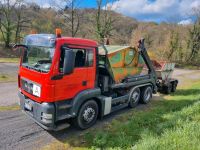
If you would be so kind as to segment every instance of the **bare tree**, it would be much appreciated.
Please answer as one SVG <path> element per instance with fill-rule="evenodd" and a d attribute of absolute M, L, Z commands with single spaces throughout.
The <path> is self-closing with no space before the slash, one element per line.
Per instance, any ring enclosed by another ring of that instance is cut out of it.
<path fill-rule="evenodd" d="M 22 10 L 22 8 L 23 0 L 4 0 L 0 1 L 0 31 L 2 35 L 3 40 L 5 44 L 5 47 L 9 47 L 12 40 L 13 34 L 14 32 L 15 34 L 15 42 L 18 42 L 18 37 L 19 39 L 22 28 L 26 27 L 25 23 L 29 22 L 28 20 L 24 18 L 24 14 L 25 14 Z"/>
<path fill-rule="evenodd" d="M 17 3 L 17 1 L 16 1 L 12 4 L 10 0 L 2 0 L 4 1 L 0 1 L 0 29 L 2 36 L 3 39 L 5 44 L 5 47 L 9 47 L 9 45 L 11 41 L 11 36 L 12 32 L 14 29 L 14 23 L 12 19 L 13 11 L 12 11 L 15 7 Z"/>
<path fill-rule="evenodd" d="M 195 24 L 196 23 L 199 23 L 200 25 L 200 4 L 198 7 L 194 7 L 193 10 L 193 15 L 195 16 L 196 20 Z"/>
<path fill-rule="evenodd" d="M 53 0 L 53 3 L 56 8 L 60 10 L 58 11 L 60 16 L 65 20 L 64 24 L 70 31 L 72 37 L 75 37 L 78 31 L 79 31 L 80 25 L 80 16 L 81 16 L 78 9 L 78 5 L 80 2 L 80 0 L 61 0 L 60 4 L 56 3 L 56 2 L 57 1 Z M 65 3 L 64 5 L 62 4 Z"/>
<path fill-rule="evenodd" d="M 146 33 L 144 37 L 145 39 L 146 48 L 149 49 L 151 48 L 153 41 L 152 37 L 147 33 Z"/>
<path fill-rule="evenodd" d="M 21 31 L 25 28 L 29 28 L 31 25 L 31 20 L 25 15 L 26 13 L 26 6 L 21 3 L 18 3 L 15 9 L 16 18 L 16 22 L 15 37 L 15 43 L 16 43 L 20 42 L 21 36 Z"/>
<path fill-rule="evenodd" d="M 197 57 L 200 51 L 200 41 L 199 43 L 200 39 L 200 25 L 199 23 L 195 23 L 197 24 L 194 24 L 193 28 L 190 30 L 189 31 L 188 47 L 189 48 L 191 52 L 190 53 L 190 57 L 189 55 L 188 61 L 193 62 L 195 62 L 195 60 Z"/>
<path fill-rule="evenodd" d="M 188 61 L 195 62 L 196 58 L 198 58 L 198 56 L 200 52 L 200 41 L 199 43 L 200 39 L 200 7 L 196 7 L 194 8 L 193 9 L 193 15 L 194 15 L 196 19 L 195 24 L 194 24 L 192 29 L 189 30 L 188 48 L 189 48 L 191 52 L 190 53 L 190 57 L 189 55 Z"/>
<path fill-rule="evenodd" d="M 180 46 L 179 35 L 177 32 L 173 31 L 171 31 L 170 39 L 169 44 L 169 49 L 168 60 L 172 60 L 172 58 L 174 54 L 174 53 L 178 51 Z"/>
<path fill-rule="evenodd" d="M 109 7 L 108 2 L 106 2 L 106 6 L 105 4 L 104 9 L 102 9 L 103 5 L 103 1 L 101 0 L 96 0 L 97 6 L 96 20 L 96 29 L 97 37 L 101 43 L 104 43 L 104 39 L 109 37 L 112 36 L 111 32 L 114 28 L 113 29 L 113 25 L 115 21 L 110 14 L 111 13 L 110 6 Z"/>

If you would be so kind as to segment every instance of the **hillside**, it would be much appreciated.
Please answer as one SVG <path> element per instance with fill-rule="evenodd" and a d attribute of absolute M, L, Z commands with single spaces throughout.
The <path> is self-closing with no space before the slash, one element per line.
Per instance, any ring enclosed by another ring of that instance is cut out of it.
<path fill-rule="evenodd" d="M 47 9 L 30 6 L 30 7 L 26 8 L 25 13 L 26 11 L 25 19 L 29 18 L 28 19 L 28 21 L 25 25 L 27 26 L 21 30 L 20 37 L 20 41 L 22 42 L 24 36 L 31 33 L 32 31 L 36 31 L 38 33 L 55 33 L 55 29 L 57 28 L 61 28 L 62 30 L 62 35 L 65 36 L 71 36 L 70 27 L 70 23 L 65 20 L 62 15 L 59 14 L 59 11 L 55 11 L 55 10 L 51 8 Z M 114 20 L 113 29 L 111 33 L 111 39 L 110 37 L 111 44 L 129 44 L 131 39 L 132 33 L 132 31 L 136 29 L 138 25 L 138 23 L 136 20 L 129 17 L 124 16 L 118 13 L 112 12 L 110 12 L 110 14 Z M 76 35 L 76 37 L 86 38 L 90 39 L 97 40 L 96 32 L 95 19 L 96 10 L 94 9 L 79 9 L 78 12 L 80 15 L 80 26 L 78 31 Z M 1 32 L 0 34 L 0 57 L 15 57 L 19 54 L 7 48 L 4 48 L 3 39 Z M 11 45 L 15 43 L 15 31 L 13 31 L 12 34 L 11 41 Z"/>
<path fill-rule="evenodd" d="M 158 24 L 153 22 L 141 22 L 113 11 L 109 11 L 108 14 L 113 21 L 112 25 L 112 29 L 109 38 L 111 44 L 130 44 L 135 46 L 137 41 L 142 37 L 146 38 L 145 39 L 147 49 L 152 51 L 157 59 L 168 60 L 176 62 L 180 64 L 184 64 L 189 63 L 193 65 L 200 65 L 200 57 L 199 50 L 198 46 L 193 48 L 188 44 L 193 42 L 193 47 L 198 40 L 200 32 L 196 33 L 198 35 L 191 35 L 193 27 L 193 25 L 186 26 L 174 24 L 166 23 L 162 23 Z M 65 15 L 61 14 L 64 12 L 50 8 L 42 8 L 30 5 L 25 7 L 24 12 L 24 17 L 27 22 L 21 30 L 20 35 L 21 42 L 23 37 L 28 34 L 32 31 L 36 31 L 38 33 L 55 33 L 55 28 L 61 28 L 63 36 L 71 36 L 71 22 L 69 22 L 67 18 L 70 16 L 70 10 L 65 11 Z M 75 37 L 78 37 L 92 39 L 98 41 L 96 29 L 96 19 L 97 9 L 76 9 L 77 13 L 79 17 L 79 26 L 78 31 Z M 7 50 L 6 54 L 4 49 L 0 48 L 0 57 L 11 57 L 16 55 L 16 52 L 8 51 Z M 11 43 L 15 43 L 16 40 L 15 35 L 15 31 L 12 30 Z M 2 41 L 2 36 L 0 33 L 0 41 Z M 198 30 L 200 29 L 199 24 L 196 29 Z M 104 19 L 100 19 L 104 23 Z M 15 20 L 13 17 L 13 24 Z M 195 40 L 194 42 L 191 40 Z M 74 21 L 77 22 L 77 20 Z"/>
<path fill-rule="evenodd" d="M 161 23 L 162 24 L 148 23 L 140 23 L 137 28 L 133 31 L 131 44 L 135 46 L 136 41 L 141 37 L 144 37 L 146 41 L 146 46 L 148 50 L 153 51 L 153 52 L 156 56 L 156 58 L 163 60 L 170 60 L 182 63 L 189 57 L 190 53 L 190 49 L 188 49 L 189 32 L 192 28 L 192 25 L 188 26 L 177 25 L 173 24 Z M 198 58 L 200 57 L 199 55 Z"/>
<path fill-rule="evenodd" d="M 61 15 L 53 9 L 49 8 L 50 9 L 41 9 L 34 11 L 29 11 L 28 17 L 32 20 L 31 29 L 35 29 L 38 33 L 53 33 L 55 32 L 55 28 L 61 28 L 63 31 L 63 35 L 66 36 L 71 36 L 70 30 L 69 27 L 69 22 L 68 22 L 64 19 L 62 15 Z M 116 44 L 126 44 L 130 42 L 131 34 L 133 30 L 137 28 L 138 24 L 138 23 L 135 19 L 128 17 L 124 16 L 121 14 L 112 11 L 110 14 L 111 15 L 113 20 L 115 20 L 113 26 L 112 34 L 111 43 Z M 80 9 L 78 11 L 80 18 L 80 26 L 78 32 L 76 36 L 77 37 L 87 38 L 97 40 L 96 38 L 95 25 L 95 20 L 96 10 L 94 9 Z M 24 32 L 26 34 L 30 32 L 30 28 Z"/>

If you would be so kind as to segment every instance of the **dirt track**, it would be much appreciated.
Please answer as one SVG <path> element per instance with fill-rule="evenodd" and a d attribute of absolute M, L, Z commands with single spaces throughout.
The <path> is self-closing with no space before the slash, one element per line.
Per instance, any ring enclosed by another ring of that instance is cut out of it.
<path fill-rule="evenodd" d="M 38 149 L 43 146 L 49 143 L 53 140 L 58 140 L 62 142 L 62 140 L 73 135 L 80 134 L 80 131 L 78 131 L 72 127 L 69 128 L 63 131 L 55 133 L 50 133 L 44 130 L 36 124 L 26 116 L 21 111 L 17 110 L 18 111 L 6 111 L 0 112 L 0 149 L 4 149 L 9 150 L 13 149 L 17 150 L 18 149 Z M 194 70 L 192 71 L 180 69 L 177 69 L 174 74 L 174 77 L 178 78 L 180 80 L 180 84 L 184 84 L 188 80 L 200 80 L 200 71 Z M 12 94 L 16 92 L 16 83 L 11 84 L 11 83 L 7 84 L 4 84 L 0 83 L 0 91 L 6 87 L 7 90 L 5 90 L 6 94 L 4 93 L 5 94 L 3 99 L 10 100 L 13 96 Z M 96 126 L 100 126 L 106 122 L 112 120 L 115 116 L 123 113 L 129 111 L 129 109 L 126 109 L 113 114 L 112 114 L 107 117 L 104 118 L 103 121 L 98 121 Z M 148 105 L 141 105 L 137 107 L 137 109 L 141 109 L 144 107 L 148 107 Z M 0 105 L 3 101 L 0 97 Z M 15 103 L 18 101 L 17 100 L 12 102 Z"/>

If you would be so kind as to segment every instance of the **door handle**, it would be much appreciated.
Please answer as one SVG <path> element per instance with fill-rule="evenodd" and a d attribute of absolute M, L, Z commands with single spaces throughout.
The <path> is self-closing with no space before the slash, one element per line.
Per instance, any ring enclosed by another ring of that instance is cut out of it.
<path fill-rule="evenodd" d="M 82 84 L 84 86 L 88 85 L 87 84 L 87 81 L 83 81 Z"/>

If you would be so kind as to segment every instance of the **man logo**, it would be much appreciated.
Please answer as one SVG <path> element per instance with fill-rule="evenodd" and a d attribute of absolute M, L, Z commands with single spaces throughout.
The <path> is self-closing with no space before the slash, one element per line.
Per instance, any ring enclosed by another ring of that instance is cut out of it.
<path fill-rule="evenodd" d="M 33 87 L 33 95 L 40 97 L 41 93 L 41 88 L 39 86 L 34 84 Z"/>
<path fill-rule="evenodd" d="M 38 93 L 38 88 L 36 86 L 35 93 L 39 94 Z"/>

